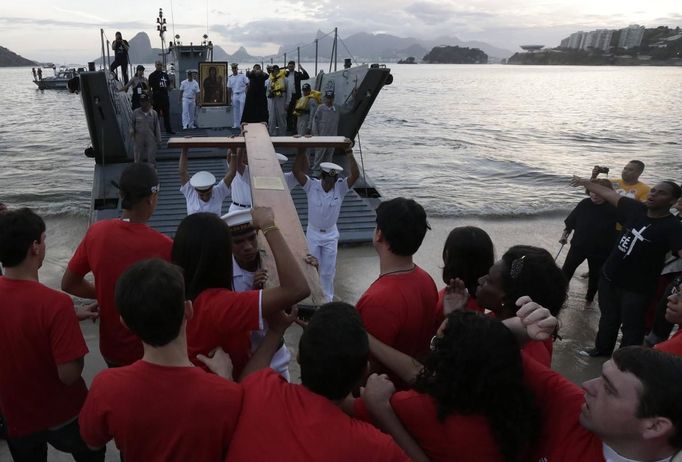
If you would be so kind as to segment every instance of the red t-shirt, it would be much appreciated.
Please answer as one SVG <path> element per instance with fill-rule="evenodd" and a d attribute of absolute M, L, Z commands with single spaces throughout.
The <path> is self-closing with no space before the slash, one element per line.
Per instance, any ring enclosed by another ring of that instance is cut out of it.
<path fill-rule="evenodd" d="M 100 350 L 103 357 L 110 362 L 122 365 L 130 364 L 142 357 L 143 351 L 141 341 L 120 323 L 119 312 L 115 304 L 115 285 L 120 275 L 133 264 L 139 261 L 154 258 L 159 258 L 170 261 L 172 240 L 144 224 L 132 223 L 118 219 L 101 221 L 92 225 L 87 232 L 68 265 L 69 272 L 81 277 L 92 271 L 94 276 L 97 298 L 100 308 Z"/>
<path fill-rule="evenodd" d="M 542 434 L 531 461 L 568 462 L 604 462 L 603 449 L 603 442 L 595 435 L 581 425 L 579 418 L 584 400 L 584 392 L 576 385 L 572 383 L 556 372 L 544 366 L 523 354 L 524 377 L 534 396 L 542 414 Z"/>
<path fill-rule="evenodd" d="M 682 329 L 666 341 L 656 344 L 654 348 L 661 351 L 670 353 L 677 356 L 682 356 Z"/>
<path fill-rule="evenodd" d="M 486 417 L 478 415 L 465 415 L 453 414 L 449 416 L 442 422 L 438 420 L 436 403 L 431 396 L 412 390 L 395 393 L 391 399 L 391 406 L 402 423 L 431 461 L 438 462 L 450 462 L 455 460 L 459 462 L 501 462 L 505 461 L 492 434 Z M 371 417 L 362 399 L 356 399 L 354 403 L 355 414 L 360 419 L 372 422 Z"/>
<path fill-rule="evenodd" d="M 370 286 L 357 303 L 357 308 L 368 332 L 387 345 L 417 359 L 421 359 L 428 353 L 430 340 L 437 330 L 442 317 L 437 310 L 438 293 L 434 281 L 424 270 L 417 266 L 413 271 L 381 276 Z M 398 386 L 402 383 L 398 381 L 394 381 Z"/>
<path fill-rule="evenodd" d="M 551 368 L 552 355 L 553 351 L 553 338 L 548 339 L 543 341 L 537 340 L 528 341 L 522 348 L 522 352 L 546 367 Z"/>
<path fill-rule="evenodd" d="M 15 280 L 0 276 L 0 410 L 6 419 L 10 436 L 19 437 L 47 429 L 68 421 L 77 415 L 88 392 L 82 377 L 69 387 L 60 381 L 56 365 L 64 364 L 84 357 L 88 350 L 82 335 L 71 298 L 65 294 L 51 289 L 35 281 Z"/>
<path fill-rule="evenodd" d="M 113 438 L 118 448 L 127 462 L 208 461 L 224 461 L 240 412 L 243 392 L 240 386 L 223 378 L 207 373 L 196 367 L 165 367 L 140 360 L 129 366 L 105 370 L 95 377 L 79 418 L 81 436 L 90 447 L 102 447 Z"/>
<path fill-rule="evenodd" d="M 219 346 L 229 354 L 234 367 L 234 377 L 238 377 L 250 358 L 251 350 L 251 343 L 250 332 L 261 329 L 261 291 L 234 292 L 228 289 L 215 288 L 205 290 L 193 301 L 194 315 L 188 323 L 187 330 L 187 340 L 190 359 L 197 365 L 205 368 L 204 364 L 195 359 L 198 354 L 208 355 L 214 349 Z"/>
<path fill-rule="evenodd" d="M 319 462 L 380 461 L 385 462 L 410 460 L 392 439 L 371 425 L 349 417 L 331 401 L 310 391 L 302 385 L 290 384 L 270 368 L 250 374 L 242 383 L 244 394 L 242 411 L 226 462 L 274 462 Z"/>

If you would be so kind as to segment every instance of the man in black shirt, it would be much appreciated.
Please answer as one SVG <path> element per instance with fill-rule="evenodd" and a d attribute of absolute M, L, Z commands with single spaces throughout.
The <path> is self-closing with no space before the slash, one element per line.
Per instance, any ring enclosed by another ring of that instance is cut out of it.
<path fill-rule="evenodd" d="M 155 64 L 156 70 L 150 74 L 148 79 L 149 85 L 152 91 L 152 101 L 154 109 L 160 117 L 163 117 L 165 129 L 166 133 L 174 134 L 171 127 L 169 109 L 169 96 L 168 92 L 170 84 L 170 79 L 167 73 L 163 71 L 163 63 L 158 59 Z"/>
<path fill-rule="evenodd" d="M 306 70 L 299 64 L 300 71 L 296 71 L 296 62 L 292 60 L 288 62 L 287 69 L 287 78 L 290 79 L 289 76 L 293 74 L 294 83 L 293 90 L 293 94 L 291 99 L 289 102 L 287 110 L 287 126 L 289 131 L 296 131 L 296 123 L 294 111 L 297 100 L 302 97 L 301 82 L 303 80 L 308 80 L 310 77 Z"/>
<path fill-rule="evenodd" d="M 647 200 L 643 204 L 633 199 L 620 196 L 617 192 L 586 179 L 574 177 L 571 184 L 575 186 L 583 186 L 590 192 L 594 192 L 616 207 L 623 230 L 603 268 L 599 286 L 599 302 L 601 315 L 594 349 L 587 352 L 590 356 L 608 356 L 613 352 L 621 323 L 623 335 L 620 346 L 641 345 L 645 331 L 645 312 L 663 266 L 666 253 L 670 251 L 682 257 L 682 224 L 669 212 L 682 194 L 680 186 L 671 181 L 662 181 L 650 190 Z"/>
<path fill-rule="evenodd" d="M 121 66 L 121 70 L 125 84 L 127 84 L 129 79 L 128 74 L 129 55 L 128 55 L 129 45 L 127 41 L 122 39 L 121 32 L 116 32 L 115 36 L 116 38 L 112 44 L 112 48 L 114 52 L 115 59 L 110 66 L 110 71 L 113 73 L 118 66 Z"/>

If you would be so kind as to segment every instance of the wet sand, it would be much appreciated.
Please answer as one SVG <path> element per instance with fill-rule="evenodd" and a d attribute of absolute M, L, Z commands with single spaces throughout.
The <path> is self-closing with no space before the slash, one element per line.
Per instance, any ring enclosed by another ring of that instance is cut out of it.
<path fill-rule="evenodd" d="M 480 227 L 488 232 L 494 241 L 497 259 L 512 245 L 526 244 L 544 247 L 555 256 L 560 246 L 557 242 L 563 228 L 563 217 L 523 218 L 513 219 L 451 218 L 430 218 L 432 230 L 428 232 L 423 245 L 415 257 L 415 262 L 430 273 L 439 288 L 443 286 L 440 274 L 442 245 L 452 227 L 469 225 Z M 561 314 L 561 339 L 554 343 L 553 367 L 574 382 L 578 383 L 598 375 L 604 360 L 579 356 L 578 351 L 592 346 L 599 315 L 597 303 L 585 308 L 584 296 L 588 282 L 576 276 L 571 282 L 569 298 Z M 378 259 L 372 245 L 340 248 L 337 262 L 336 297 L 354 304 L 379 273 Z M 57 219 L 47 221 L 48 254 L 41 272 L 41 281 L 51 287 L 58 288 L 63 272 L 70 257 L 85 231 L 86 220 Z M 82 322 L 81 327 L 90 352 L 85 359 L 84 375 L 88 384 L 97 373 L 105 368 L 98 347 L 98 325 L 91 322 Z M 286 334 L 286 341 L 295 359 L 301 328 L 293 325 Z M 50 448 L 48 460 L 61 461 L 72 460 L 70 456 Z M 112 442 L 108 444 L 106 461 L 119 461 L 118 452 Z M 300 370 L 293 360 L 290 369 L 292 381 L 300 382 Z M 0 460 L 11 460 L 5 441 L 0 441 Z M 562 264 L 569 248 L 565 246 L 557 262 Z M 585 264 L 576 271 L 577 276 L 587 269 Z"/>

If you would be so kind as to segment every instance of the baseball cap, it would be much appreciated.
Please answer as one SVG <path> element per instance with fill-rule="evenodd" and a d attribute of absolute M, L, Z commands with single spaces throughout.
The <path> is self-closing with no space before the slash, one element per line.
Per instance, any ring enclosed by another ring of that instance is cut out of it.
<path fill-rule="evenodd" d="M 154 168 L 149 163 L 132 163 L 125 168 L 121 174 L 118 185 L 122 198 L 122 208 L 128 209 L 140 200 L 159 192 L 160 188 L 158 176 Z"/>

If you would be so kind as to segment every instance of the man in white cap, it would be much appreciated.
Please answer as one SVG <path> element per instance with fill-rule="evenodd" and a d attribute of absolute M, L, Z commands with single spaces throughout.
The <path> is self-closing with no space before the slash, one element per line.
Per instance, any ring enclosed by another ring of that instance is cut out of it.
<path fill-rule="evenodd" d="M 182 129 L 196 128 L 195 121 L 195 114 L 197 97 L 200 92 L 200 88 L 198 82 L 194 79 L 196 71 L 192 69 L 187 71 L 187 79 L 182 81 L 180 87 L 180 101 L 182 105 Z"/>
<path fill-rule="evenodd" d="M 310 253 L 319 260 L 319 270 L 322 287 L 328 302 L 333 300 L 334 286 L 334 278 L 336 270 L 336 259 L 338 248 L 339 233 L 336 225 L 344 197 L 359 177 L 359 169 L 351 148 L 346 151 L 350 166 L 350 175 L 346 178 L 339 177 L 339 173 L 343 171 L 342 166 L 329 162 L 320 163 L 321 173 L 320 179 L 310 178 L 305 173 L 308 169 L 308 159 L 304 150 L 299 152 L 295 161 L 293 173 L 307 195 L 308 201 L 308 223 L 306 233 Z"/>
<path fill-rule="evenodd" d="M 238 63 L 231 63 L 232 74 L 228 78 L 227 86 L 230 93 L 230 98 L 232 106 L 233 122 L 232 128 L 236 129 L 240 128 L 244 107 L 246 91 L 248 90 L 249 80 L 244 74 L 238 72 Z"/>
<path fill-rule="evenodd" d="M 260 248 L 258 248 L 257 231 L 252 224 L 251 209 L 230 212 L 222 217 L 229 227 L 232 240 L 232 254 L 233 274 L 232 287 L 235 292 L 243 292 L 263 289 L 268 278 L 267 270 L 261 268 Z M 290 381 L 288 366 L 292 356 L 283 341 L 281 345 L 273 357 L 270 366 L 288 381 Z M 253 331 L 251 337 L 252 351 L 255 351 L 262 342 L 267 332 L 267 325 L 261 330 Z"/>
<path fill-rule="evenodd" d="M 239 210 L 249 210 L 252 205 L 251 195 L 250 176 L 248 169 L 248 165 L 245 151 L 238 149 L 236 159 L 236 173 L 230 186 L 232 198 L 232 204 L 230 205 L 229 212 L 233 212 Z M 285 172 L 284 176 L 287 187 L 291 191 L 295 186 L 299 184 L 293 172 Z M 283 165 L 288 159 L 284 154 L 276 153 L 279 164 Z"/>
<path fill-rule="evenodd" d="M 180 157 L 179 166 L 180 181 L 181 185 L 180 190 L 186 198 L 187 206 L 187 215 L 200 212 L 206 212 L 213 213 L 219 216 L 222 216 L 222 204 L 224 200 L 230 193 L 230 187 L 227 185 L 231 184 L 235 176 L 237 167 L 236 154 L 233 154 L 228 151 L 228 161 L 231 157 L 233 161 L 229 163 L 228 170 L 224 178 L 216 184 L 216 178 L 212 173 L 205 171 L 201 171 L 196 173 L 190 178 L 187 165 L 188 161 L 186 152 L 182 152 Z"/>

